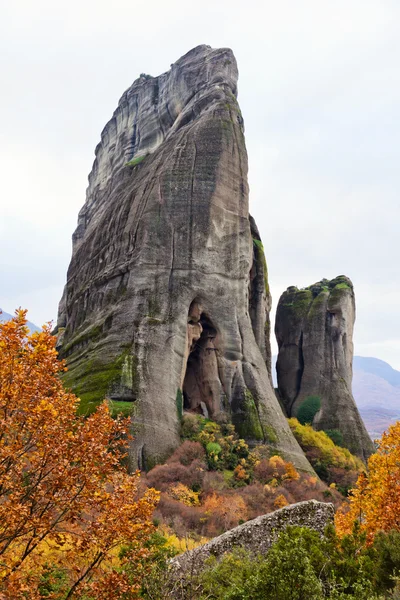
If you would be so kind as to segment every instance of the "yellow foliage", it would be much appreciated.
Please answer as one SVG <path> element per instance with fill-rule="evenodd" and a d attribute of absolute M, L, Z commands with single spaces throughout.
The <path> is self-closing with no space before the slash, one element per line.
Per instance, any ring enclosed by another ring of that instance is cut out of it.
<path fill-rule="evenodd" d="M 320 451 L 323 459 L 332 466 L 359 471 L 364 470 L 364 465 L 362 461 L 350 453 L 349 449 L 336 446 L 326 433 L 322 431 L 316 431 L 309 425 L 301 425 L 296 418 L 290 418 L 288 421 L 292 431 L 302 447 L 315 447 Z"/>
<path fill-rule="evenodd" d="M 299 473 L 297 471 L 294 466 L 291 462 L 286 462 L 285 466 L 286 470 L 286 479 L 294 480 L 298 480 L 300 477 Z"/>
<path fill-rule="evenodd" d="M 280 456 L 276 455 L 274 456 L 273 456 L 269 459 L 269 463 L 276 472 L 276 475 L 274 472 L 274 476 L 278 477 L 278 471 L 280 467 L 285 469 L 285 462 Z"/>
<path fill-rule="evenodd" d="M 179 482 L 169 489 L 169 495 L 173 498 L 181 502 L 187 506 L 196 506 L 200 505 L 199 493 L 189 489 L 187 486 Z"/>
<path fill-rule="evenodd" d="M 210 540 L 203 536 L 199 537 L 196 539 L 187 536 L 183 538 L 179 538 L 176 534 L 172 533 L 168 527 L 162 530 L 162 535 L 166 538 L 167 542 L 167 546 L 175 549 L 178 553 L 182 553 L 193 549 L 208 542 Z"/>

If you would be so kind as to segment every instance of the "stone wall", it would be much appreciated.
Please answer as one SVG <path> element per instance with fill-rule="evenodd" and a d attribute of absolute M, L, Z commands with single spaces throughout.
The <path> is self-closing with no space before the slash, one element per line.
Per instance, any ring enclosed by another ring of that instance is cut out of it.
<path fill-rule="evenodd" d="M 327 524 L 333 521 L 334 513 L 333 504 L 309 500 L 290 505 L 266 515 L 261 516 L 247 522 L 213 539 L 206 544 L 180 555 L 173 559 L 172 564 L 178 575 L 183 575 L 187 572 L 198 573 L 207 559 L 211 556 L 221 557 L 225 552 L 230 552 L 236 547 L 242 547 L 256 554 L 266 554 L 281 532 L 289 526 L 302 526 L 315 530 L 322 534 Z"/>

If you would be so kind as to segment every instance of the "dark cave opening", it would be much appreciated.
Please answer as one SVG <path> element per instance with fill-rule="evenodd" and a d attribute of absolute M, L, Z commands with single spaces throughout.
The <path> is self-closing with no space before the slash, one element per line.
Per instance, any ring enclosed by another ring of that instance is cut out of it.
<path fill-rule="evenodd" d="M 183 410 L 211 417 L 217 412 L 219 405 L 219 392 L 220 386 L 218 374 L 217 349 L 216 341 L 218 333 L 217 329 L 211 320 L 201 309 L 197 303 L 192 303 L 188 313 L 187 336 L 187 359 L 186 370 L 183 385 Z"/>

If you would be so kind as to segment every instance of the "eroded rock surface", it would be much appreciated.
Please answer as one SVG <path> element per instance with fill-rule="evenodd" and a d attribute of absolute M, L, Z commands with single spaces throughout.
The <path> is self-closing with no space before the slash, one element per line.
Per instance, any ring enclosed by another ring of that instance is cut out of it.
<path fill-rule="evenodd" d="M 331 281 L 324 280 L 304 289 L 290 287 L 281 296 L 277 310 L 275 330 L 279 351 L 276 367 L 279 393 L 288 415 L 296 417 L 300 409 L 310 397 L 320 398 L 320 408 L 313 417 L 312 424 L 315 429 L 329 431 L 338 430 L 343 437 L 344 444 L 350 451 L 364 460 L 375 450 L 358 411 L 352 393 L 353 330 L 355 319 L 355 298 L 352 282 L 346 276 L 340 276 Z"/>
<path fill-rule="evenodd" d="M 266 442 L 301 469 L 310 470 L 310 466 L 291 433 L 272 390 L 269 373 L 269 316 L 270 300 L 265 259 L 258 231 L 248 212 L 247 158 L 242 117 L 236 98 L 238 70 L 231 50 L 198 46 L 173 64 L 170 71 L 157 77 L 141 76 L 123 95 L 112 118 L 103 131 L 89 179 L 86 202 L 79 215 L 78 226 L 73 237 L 73 253 L 58 319 L 61 355 L 67 358 L 69 370 L 65 380 L 81 398 L 83 410 L 89 410 L 105 397 L 132 404 L 134 439 L 131 449 L 131 464 L 147 467 L 162 459 L 178 445 L 181 409 L 232 421 L 241 435 L 254 444 Z"/>
<path fill-rule="evenodd" d="M 297 503 L 283 508 L 266 515 L 261 516 L 247 522 L 213 539 L 209 542 L 190 551 L 183 553 L 172 560 L 172 565 L 177 576 L 184 576 L 186 572 L 195 574 L 201 571 L 206 560 L 211 556 L 221 557 L 228 552 L 232 552 L 236 547 L 241 547 L 257 555 L 266 554 L 281 532 L 289 526 L 307 527 L 316 531 L 322 535 L 327 525 L 333 521 L 334 513 L 333 504 L 319 502 L 315 500 L 310 500 Z"/>

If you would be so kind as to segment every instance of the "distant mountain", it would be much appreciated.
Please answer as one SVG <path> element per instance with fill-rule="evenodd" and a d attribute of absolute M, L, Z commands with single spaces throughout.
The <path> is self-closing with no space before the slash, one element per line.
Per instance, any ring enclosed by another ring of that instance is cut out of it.
<path fill-rule="evenodd" d="M 400 419 L 400 371 L 395 370 L 387 363 L 377 358 L 369 357 L 354 356 L 353 365 L 353 394 L 369 435 L 374 439 L 379 438 L 382 434 L 391 424 Z M 272 359 L 272 369 L 274 384 L 277 387 L 276 376 L 276 355 Z"/>
<path fill-rule="evenodd" d="M 361 415 L 372 438 L 380 437 L 382 433 L 391 424 L 400 419 L 400 372 L 394 369 L 387 363 L 376 358 L 355 356 L 353 364 L 353 393 Z"/>
<path fill-rule="evenodd" d="M 374 375 L 386 381 L 391 385 L 400 388 L 400 371 L 395 370 L 387 363 L 382 360 L 376 358 L 368 357 L 354 356 L 353 365 L 353 369 Z"/>
<path fill-rule="evenodd" d="M 0 322 L 8 321 L 9 320 L 13 318 L 13 315 L 10 314 L 6 312 L 2 309 L 0 309 L 2 311 L 0 314 Z M 41 331 L 41 328 L 29 321 L 27 321 L 27 326 L 29 327 L 30 331 L 30 332 Z"/>

